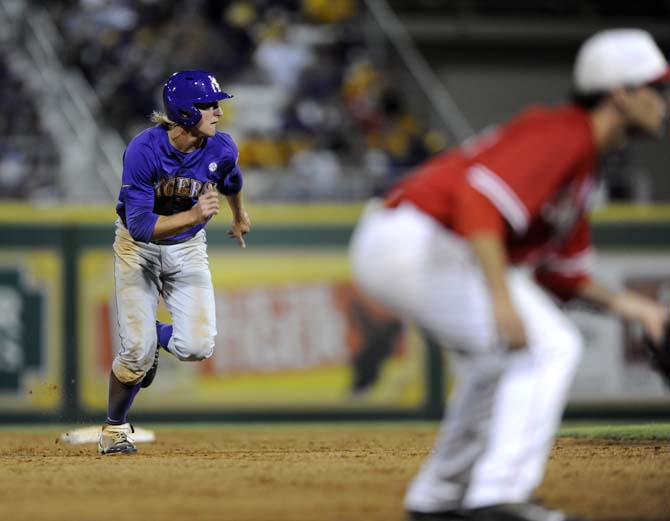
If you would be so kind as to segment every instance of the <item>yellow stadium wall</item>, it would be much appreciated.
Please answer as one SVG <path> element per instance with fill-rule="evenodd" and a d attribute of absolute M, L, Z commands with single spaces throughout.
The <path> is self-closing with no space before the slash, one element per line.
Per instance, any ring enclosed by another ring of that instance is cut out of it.
<path fill-rule="evenodd" d="M 444 364 L 439 349 L 425 343 L 419 331 L 381 312 L 352 286 L 346 255 L 347 241 L 363 206 L 353 205 L 249 205 L 253 226 L 246 250 L 240 250 L 226 237 L 227 219 L 222 215 L 207 228 L 213 281 L 216 289 L 218 336 L 215 356 L 203 364 L 183 364 L 162 356 L 159 379 L 138 398 L 134 412 L 142 419 L 251 419 L 426 418 L 440 415 L 445 396 Z M 108 368 L 118 344 L 115 327 L 111 246 L 115 216 L 113 207 L 39 207 L 3 203 L 0 212 L 0 419 L 11 421 L 81 421 L 99 419 L 104 414 Z M 670 279 L 670 259 L 664 272 L 665 256 L 670 250 L 670 206 L 632 207 L 620 206 L 593 213 L 595 241 L 607 255 L 605 267 L 618 266 L 616 255 L 633 252 L 640 255 L 627 264 L 630 270 L 652 256 L 659 267 L 652 275 L 658 280 Z M 572 401 L 572 410 L 592 414 L 604 405 L 609 413 L 625 413 L 634 409 L 625 395 L 592 401 L 587 390 Z M 389 346 L 381 350 L 369 345 L 373 332 L 388 331 Z M 659 403 L 652 389 L 642 405 L 664 415 L 669 407 Z M 377 374 L 363 391 L 352 392 L 362 370 Z M 158 318 L 170 320 L 165 308 L 161 306 Z M 604 338 L 612 328 L 600 329 Z"/>

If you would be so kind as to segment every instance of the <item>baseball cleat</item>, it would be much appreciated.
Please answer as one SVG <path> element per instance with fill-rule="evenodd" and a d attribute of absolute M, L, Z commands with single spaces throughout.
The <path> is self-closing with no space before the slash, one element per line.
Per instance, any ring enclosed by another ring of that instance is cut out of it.
<path fill-rule="evenodd" d="M 470 516 L 469 511 L 463 510 L 447 510 L 449 511 L 444 511 L 428 513 L 413 511 L 407 511 L 407 521 L 464 521 L 474 519 Z"/>
<path fill-rule="evenodd" d="M 154 379 L 156 375 L 158 364 L 159 358 L 160 346 L 161 345 L 157 344 L 155 352 L 154 360 L 152 365 L 145 375 L 141 383 L 141 388 L 146 388 L 150 386 Z"/>
<path fill-rule="evenodd" d="M 130 423 L 124 423 L 126 424 L 116 425 L 103 424 L 101 431 L 98 448 L 100 454 L 133 454 L 138 452 L 131 434 L 135 431 Z"/>
<path fill-rule="evenodd" d="M 586 519 L 575 516 L 569 516 L 559 510 L 550 510 L 537 503 L 527 502 L 529 503 L 517 503 L 503 504 L 469 510 L 471 517 L 467 518 L 473 521 L 587 521 Z"/>

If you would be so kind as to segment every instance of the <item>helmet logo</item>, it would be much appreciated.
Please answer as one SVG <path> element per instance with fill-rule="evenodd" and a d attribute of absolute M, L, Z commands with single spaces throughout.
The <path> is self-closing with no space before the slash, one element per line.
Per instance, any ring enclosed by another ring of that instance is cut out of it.
<path fill-rule="evenodd" d="M 173 74 L 166 83 L 163 90 L 163 103 L 168 117 L 178 125 L 189 127 L 197 125 L 201 118 L 201 113 L 195 105 L 199 103 L 208 104 L 232 97 L 222 91 L 217 79 L 210 73 L 199 70 L 185 70 Z"/>
<path fill-rule="evenodd" d="M 213 91 L 217 92 L 221 92 L 221 89 L 219 84 L 217 80 L 213 76 L 209 75 L 209 77 Z"/>
<path fill-rule="evenodd" d="M 217 167 L 218 166 L 216 162 L 211 162 L 208 167 L 210 172 L 212 172 L 216 171 Z"/>

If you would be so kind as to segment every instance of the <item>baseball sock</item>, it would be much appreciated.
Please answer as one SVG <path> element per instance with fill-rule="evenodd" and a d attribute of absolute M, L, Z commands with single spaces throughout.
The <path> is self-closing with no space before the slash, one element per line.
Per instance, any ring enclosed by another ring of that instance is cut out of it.
<path fill-rule="evenodd" d="M 108 406 L 106 423 L 112 425 L 120 425 L 127 422 L 127 416 L 134 399 L 141 387 L 141 382 L 130 386 L 119 381 L 112 370 L 110 373 L 109 388 Z"/>
<path fill-rule="evenodd" d="M 158 338 L 158 342 L 160 346 L 167 350 L 168 345 L 173 333 L 173 326 L 170 324 L 166 324 L 156 321 L 157 334 Z"/>

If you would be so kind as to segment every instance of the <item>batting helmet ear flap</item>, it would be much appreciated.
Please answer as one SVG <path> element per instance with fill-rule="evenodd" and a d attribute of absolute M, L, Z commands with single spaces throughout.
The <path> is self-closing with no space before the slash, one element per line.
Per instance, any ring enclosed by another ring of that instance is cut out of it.
<path fill-rule="evenodd" d="M 182 108 L 178 109 L 179 118 L 186 122 L 191 120 L 195 118 L 195 119 L 199 120 L 200 119 L 196 117 L 198 116 L 192 112 L 186 110 Z M 197 124 L 197 120 L 195 123 Z"/>
<path fill-rule="evenodd" d="M 174 73 L 167 81 L 163 90 L 163 102 L 168 118 L 179 125 L 189 127 L 195 126 L 201 120 L 201 113 L 195 105 L 197 103 L 209 103 L 233 97 L 222 91 L 216 78 L 208 72 L 200 70 L 186 70 Z"/>

